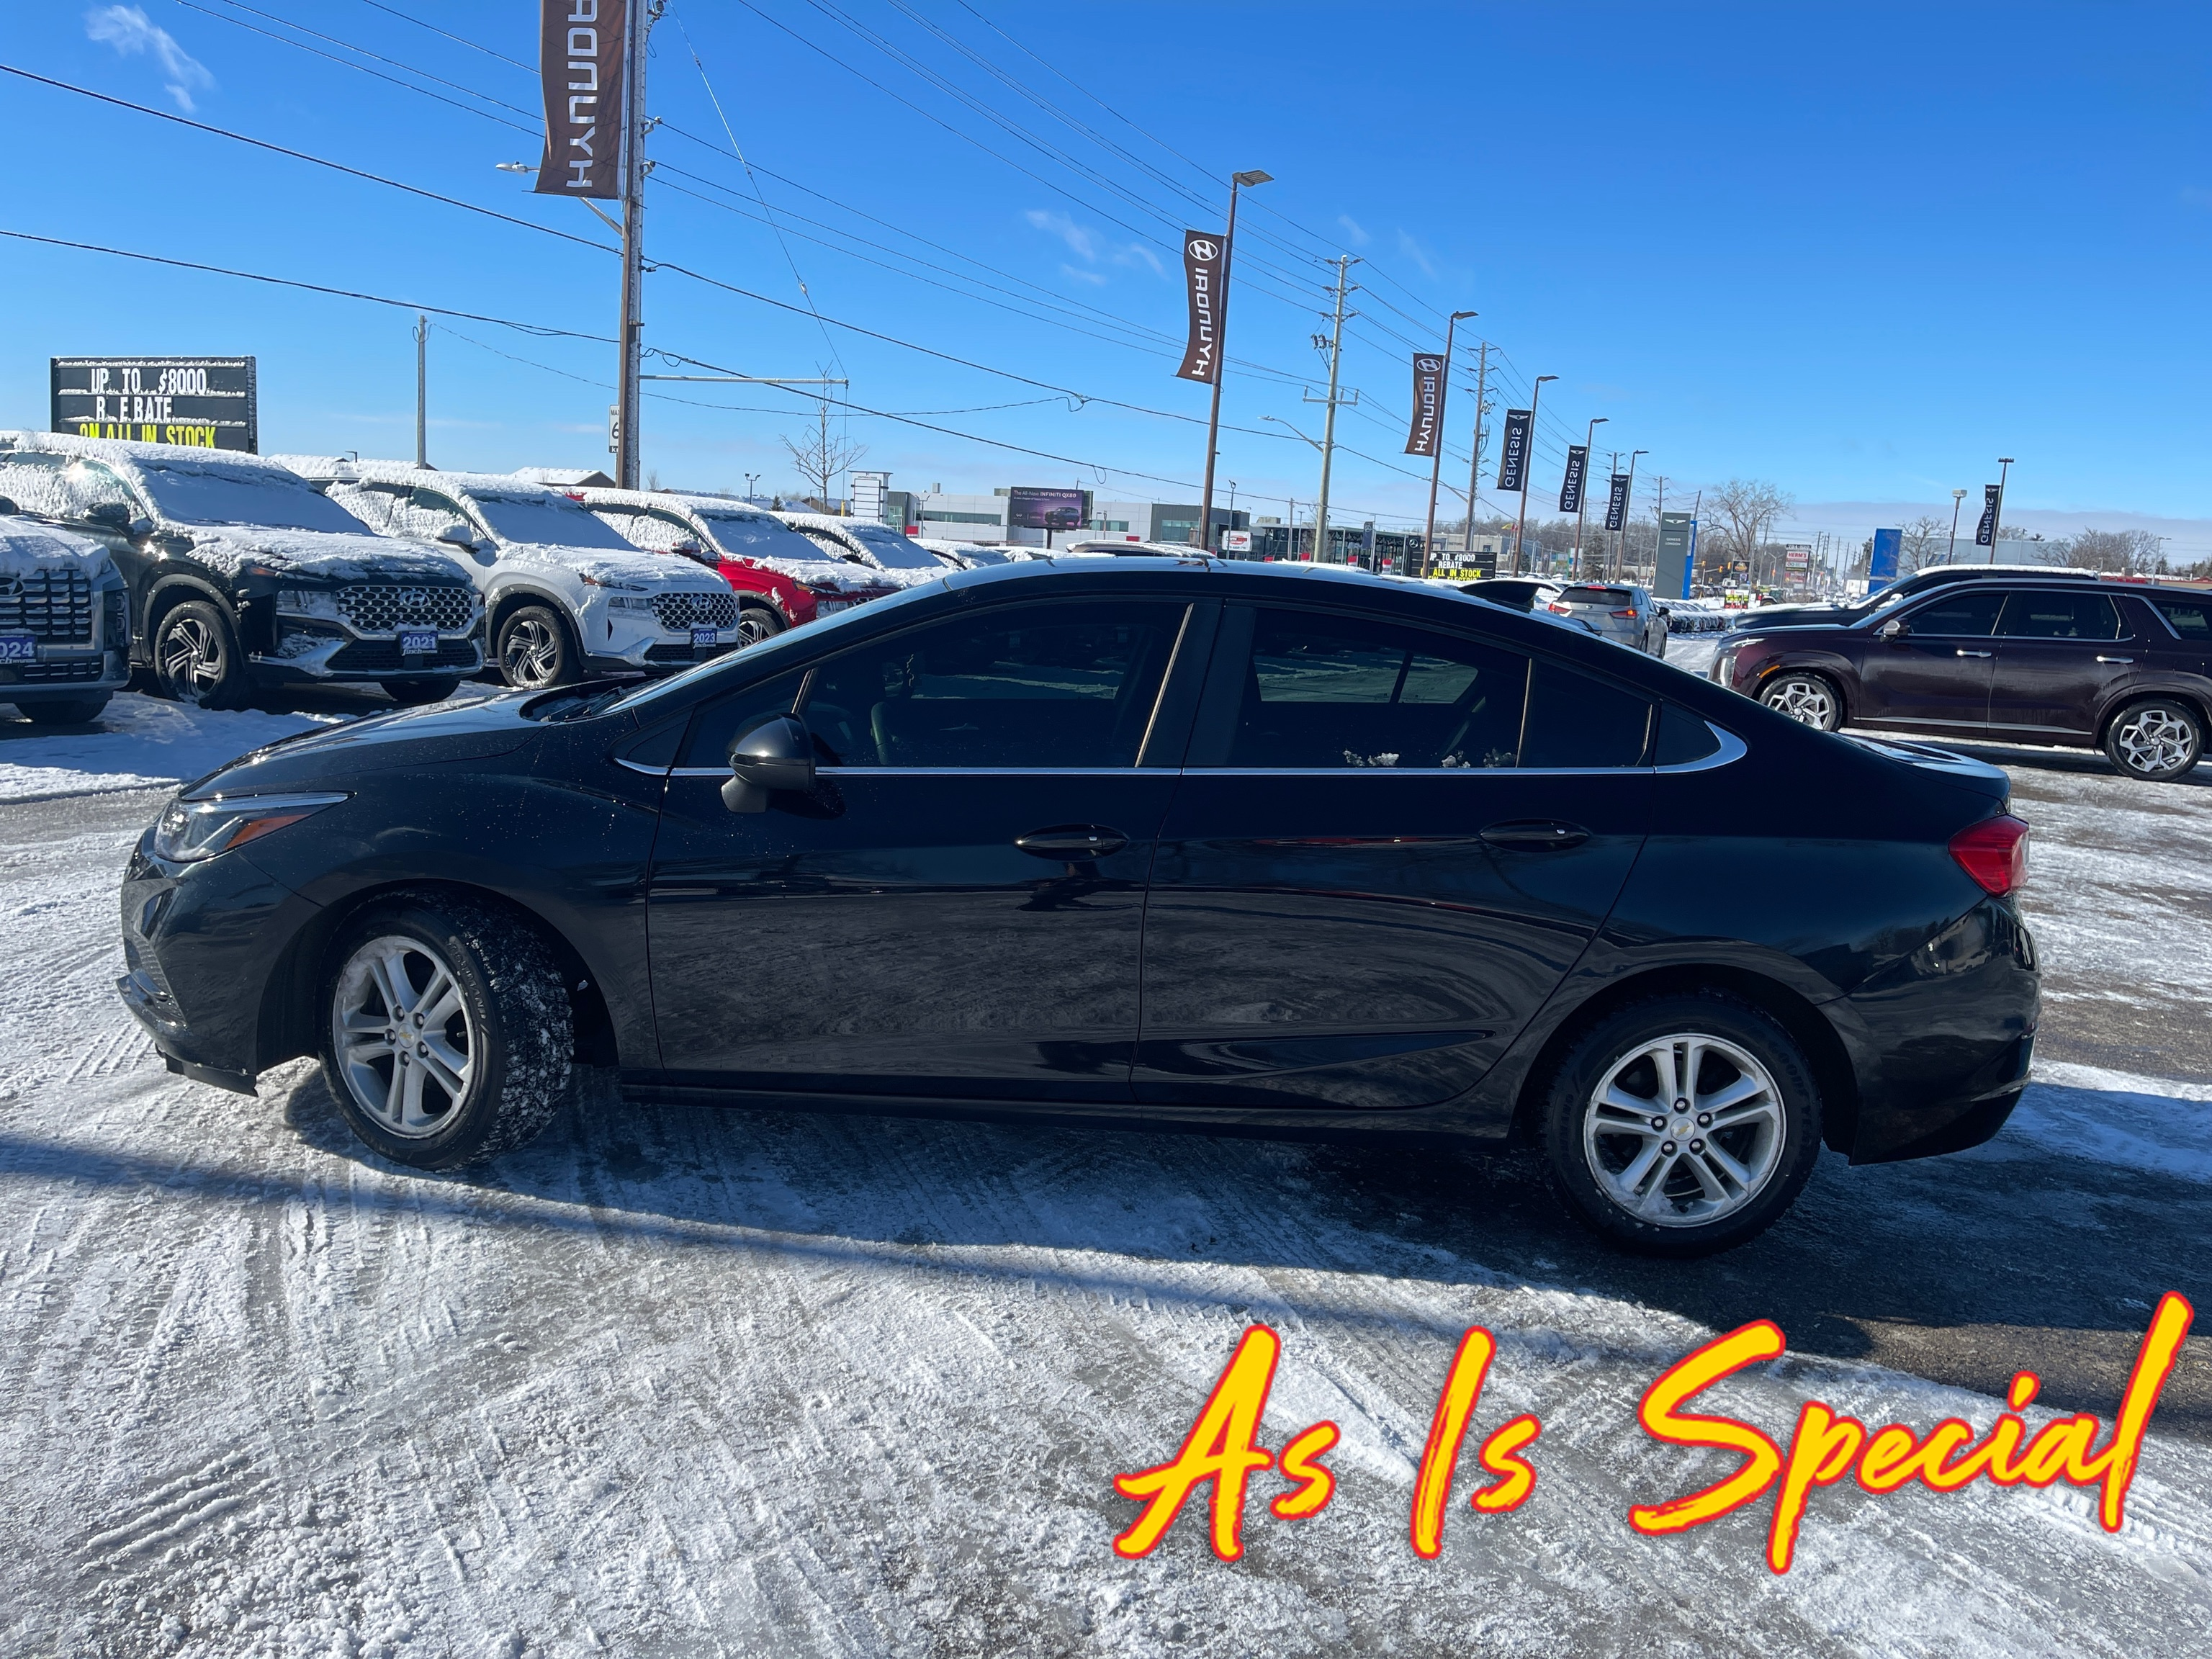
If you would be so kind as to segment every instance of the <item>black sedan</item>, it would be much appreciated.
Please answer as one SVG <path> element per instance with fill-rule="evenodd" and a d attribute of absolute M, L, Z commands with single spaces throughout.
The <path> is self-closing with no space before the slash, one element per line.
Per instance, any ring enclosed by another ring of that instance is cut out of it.
<path fill-rule="evenodd" d="M 629 1099 L 817 1106 L 1540 1149 L 1570 1211 L 1631 1248 L 1686 1255 L 1746 1240 L 1787 1209 L 1824 1143 L 1858 1163 L 1940 1154 L 1996 1133 L 2026 1080 L 2039 1004 L 2033 948 L 2014 907 L 2026 848 L 2001 772 L 1932 750 L 1832 737 L 1648 659 L 1461 595 L 1315 567 L 1189 559 L 1028 562 L 962 573 L 648 686 L 583 687 L 383 717 L 275 744 L 183 791 L 140 842 L 121 890 L 128 1000 L 176 1071 L 241 1091 L 280 1060 L 319 1053 L 332 1093 L 362 1141 L 403 1164 L 444 1168 L 523 1142 L 551 1118 L 575 1066 L 617 1067 Z"/>

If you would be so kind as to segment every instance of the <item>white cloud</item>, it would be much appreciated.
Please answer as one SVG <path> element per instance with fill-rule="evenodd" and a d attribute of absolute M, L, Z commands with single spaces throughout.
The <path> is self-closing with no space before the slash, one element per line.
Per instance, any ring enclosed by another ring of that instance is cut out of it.
<path fill-rule="evenodd" d="M 1353 246 L 1364 246 L 1371 241 L 1371 236 L 1362 226 L 1347 215 L 1339 215 L 1338 222 L 1345 230 Z"/>
<path fill-rule="evenodd" d="M 1103 274 L 1063 263 L 1060 268 L 1063 274 L 1073 279 L 1096 286 L 1104 286 L 1109 279 Z"/>
<path fill-rule="evenodd" d="M 1122 265 L 1133 265 L 1140 264 L 1146 266 L 1156 276 L 1164 276 L 1164 267 L 1158 256 L 1151 248 L 1138 243 L 1131 243 L 1118 251 L 1115 257 L 1115 263 Z"/>
<path fill-rule="evenodd" d="M 1025 216 L 1030 226 L 1058 237 L 1077 255 L 1086 261 L 1095 261 L 1098 256 L 1099 247 L 1098 240 L 1093 233 L 1077 224 L 1066 213 L 1030 209 Z"/>
<path fill-rule="evenodd" d="M 87 12 L 84 21 L 88 39 L 112 46 L 120 56 L 151 55 L 158 59 L 167 79 L 166 88 L 182 112 L 191 112 L 196 109 L 192 92 L 210 89 L 216 85 L 212 74 L 187 52 L 164 29 L 154 24 L 140 6 L 112 5 Z"/>
<path fill-rule="evenodd" d="M 1438 269 L 1430 253 L 1410 234 L 1401 228 L 1397 234 L 1398 246 L 1401 254 L 1413 260 L 1426 276 L 1433 278 L 1438 275 Z"/>

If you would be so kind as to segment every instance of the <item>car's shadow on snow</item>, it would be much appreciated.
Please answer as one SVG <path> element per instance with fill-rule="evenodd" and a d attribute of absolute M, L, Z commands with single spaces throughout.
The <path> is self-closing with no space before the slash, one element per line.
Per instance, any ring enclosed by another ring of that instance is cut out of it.
<path fill-rule="evenodd" d="M 1181 1133 L 969 1123 L 902 1117 L 624 1105 L 602 1081 L 532 1146 L 487 1165 L 428 1177 L 378 1159 L 351 1135 L 315 1071 L 304 1071 L 283 1100 L 287 1121 L 314 1148 L 401 1178 L 410 1206 L 443 1200 L 493 1224 L 659 1234 L 692 1247 L 929 1259 L 951 1273 L 1081 1279 L 1092 1289 L 1151 1297 L 1212 1296 L 1166 1263 L 1206 1263 L 1486 1286 L 1528 1283 L 1670 1310 L 1718 1330 L 1768 1316 L 1800 1352 L 1886 1365 L 1995 1395 L 2022 1368 L 2041 1375 L 2045 1406 L 2112 1413 L 2153 1304 L 2168 1289 L 2197 1297 L 2212 1277 L 2212 1187 L 2050 1152 L 2015 1136 L 1948 1159 L 1854 1169 L 1826 1153 L 1795 1209 L 1760 1239 L 1719 1256 L 1683 1262 L 1631 1257 L 1601 1243 L 1559 1211 L 1534 1158 Z M 2160 1426 L 2212 1442 L 2212 1336 L 2195 1340 L 2161 1401 Z M 1333 1290 L 1309 1317 L 1364 1317 Z M 1278 1277 L 1273 1287 L 1295 1305 L 1301 1293 Z"/>

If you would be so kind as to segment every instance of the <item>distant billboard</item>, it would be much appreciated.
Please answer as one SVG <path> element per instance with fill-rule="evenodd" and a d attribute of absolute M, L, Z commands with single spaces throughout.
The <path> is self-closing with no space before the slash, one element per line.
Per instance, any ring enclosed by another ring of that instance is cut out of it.
<path fill-rule="evenodd" d="M 1902 532 L 1895 528 L 1877 528 L 1871 543 L 1868 592 L 1872 593 L 1880 591 L 1895 580 L 1899 574 Z"/>
<path fill-rule="evenodd" d="M 1070 531 L 1085 528 L 1089 520 L 1090 492 L 1073 488 L 1035 488 L 1017 486 L 1008 489 L 1006 527 L 1051 531 Z"/>
<path fill-rule="evenodd" d="M 257 368 L 255 357 L 57 357 L 51 359 L 51 430 L 82 436 L 258 453 Z"/>

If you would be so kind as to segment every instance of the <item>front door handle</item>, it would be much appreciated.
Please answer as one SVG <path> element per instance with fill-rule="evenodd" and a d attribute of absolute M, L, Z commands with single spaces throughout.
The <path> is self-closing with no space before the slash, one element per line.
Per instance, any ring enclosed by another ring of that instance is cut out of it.
<path fill-rule="evenodd" d="M 1577 824 L 1553 820 L 1519 820 L 1490 825 L 1480 831 L 1481 839 L 1488 845 L 1507 850 L 1559 850 L 1579 845 L 1589 838 L 1589 831 Z"/>
<path fill-rule="evenodd" d="M 2099 664 L 2124 665 L 2132 664 L 2133 659 L 2128 656 L 2118 656 L 2099 655 L 2095 659 Z"/>
<path fill-rule="evenodd" d="M 1128 837 L 1119 830 L 1099 825 L 1060 825 L 1035 831 L 1017 838 L 1013 843 L 1019 850 L 1042 858 L 1061 860 L 1087 860 L 1108 857 L 1127 848 Z"/>
<path fill-rule="evenodd" d="M 1988 659 L 1993 654 L 1988 651 L 1975 651 L 1960 648 L 1954 651 L 1955 657 L 1965 658 Z"/>

